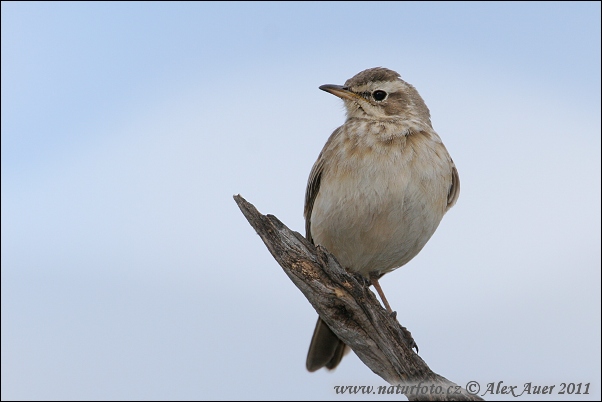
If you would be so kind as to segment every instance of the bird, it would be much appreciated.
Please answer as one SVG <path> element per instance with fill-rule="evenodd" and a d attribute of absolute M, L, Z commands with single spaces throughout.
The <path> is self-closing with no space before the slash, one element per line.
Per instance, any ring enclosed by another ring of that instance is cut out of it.
<path fill-rule="evenodd" d="M 434 233 L 446 212 L 456 203 L 460 192 L 460 182 L 457 168 L 439 136 L 432 127 L 429 109 L 415 87 L 403 80 L 398 72 L 382 67 L 376 67 L 362 71 L 346 81 L 344 85 L 323 85 L 318 88 L 342 99 L 346 110 L 346 120 L 329 137 L 310 172 L 306 188 L 304 210 L 306 238 L 315 245 L 320 245 L 334 255 L 342 267 L 367 279 L 375 288 L 388 312 L 394 314 L 377 280 L 385 274 L 405 265 L 419 253 Z M 322 319 L 318 317 L 306 359 L 306 370 L 313 372 L 324 367 L 329 370 L 336 368 L 349 349 L 334 333 Z"/>

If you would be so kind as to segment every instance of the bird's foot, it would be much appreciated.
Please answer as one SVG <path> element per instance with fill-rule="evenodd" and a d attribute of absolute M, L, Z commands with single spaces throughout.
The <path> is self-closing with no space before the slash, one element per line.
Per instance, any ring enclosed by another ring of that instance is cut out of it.
<path fill-rule="evenodd" d="M 400 327 L 402 331 L 403 335 L 403 339 L 408 347 L 411 349 L 416 349 L 416 353 L 418 353 L 419 349 L 409 330 L 405 327 L 400 324 Z"/>
<path fill-rule="evenodd" d="M 358 273 L 353 273 L 353 275 L 358 282 L 360 282 L 363 286 L 368 287 L 372 284 L 371 283 L 369 279 L 362 275 Z"/>

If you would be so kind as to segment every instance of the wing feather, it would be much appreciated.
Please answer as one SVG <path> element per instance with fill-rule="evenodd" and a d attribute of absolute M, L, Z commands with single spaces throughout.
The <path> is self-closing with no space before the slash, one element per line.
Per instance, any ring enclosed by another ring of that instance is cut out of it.
<path fill-rule="evenodd" d="M 323 162 L 322 155 L 321 153 L 318 159 L 312 168 L 309 177 L 306 190 L 304 212 L 305 222 L 306 238 L 313 243 L 313 239 L 311 235 L 311 217 L 315 200 L 319 190 L 323 168 Z"/>
<path fill-rule="evenodd" d="M 460 181 L 458 172 L 452 160 L 452 179 L 450 187 L 448 191 L 447 204 L 447 210 L 449 210 L 456 202 L 459 196 L 460 192 Z"/>

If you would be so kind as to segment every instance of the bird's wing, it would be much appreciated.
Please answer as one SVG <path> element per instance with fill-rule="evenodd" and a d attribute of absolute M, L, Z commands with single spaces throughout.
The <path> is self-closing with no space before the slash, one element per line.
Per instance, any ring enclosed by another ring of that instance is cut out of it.
<path fill-rule="evenodd" d="M 447 210 L 449 210 L 456 202 L 459 196 L 460 192 L 460 181 L 458 172 L 452 160 L 452 179 L 450 187 L 448 191 L 447 204 Z"/>
<path fill-rule="evenodd" d="M 307 185 L 305 197 L 304 215 L 305 219 L 306 238 L 313 243 L 313 240 L 311 234 L 311 217 L 314 203 L 319 190 L 324 163 L 323 165 L 322 152 L 313 167 L 310 173 Z"/>
<path fill-rule="evenodd" d="M 304 210 L 306 237 L 309 241 L 313 243 L 313 239 L 311 233 L 311 217 L 314 204 L 320 188 L 321 180 L 328 154 L 332 153 L 331 145 L 336 137 L 341 134 L 342 126 L 333 131 L 319 155 L 317 160 L 313 166 L 309 176 L 306 189 Z"/>

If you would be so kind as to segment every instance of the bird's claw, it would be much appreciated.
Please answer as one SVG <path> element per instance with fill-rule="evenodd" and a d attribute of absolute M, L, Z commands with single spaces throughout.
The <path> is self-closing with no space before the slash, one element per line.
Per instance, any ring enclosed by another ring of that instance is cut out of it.
<path fill-rule="evenodd" d="M 406 344 L 410 349 L 416 349 L 416 353 L 418 353 L 419 349 L 409 330 L 400 324 L 400 327 L 403 333 L 403 337 Z"/>

